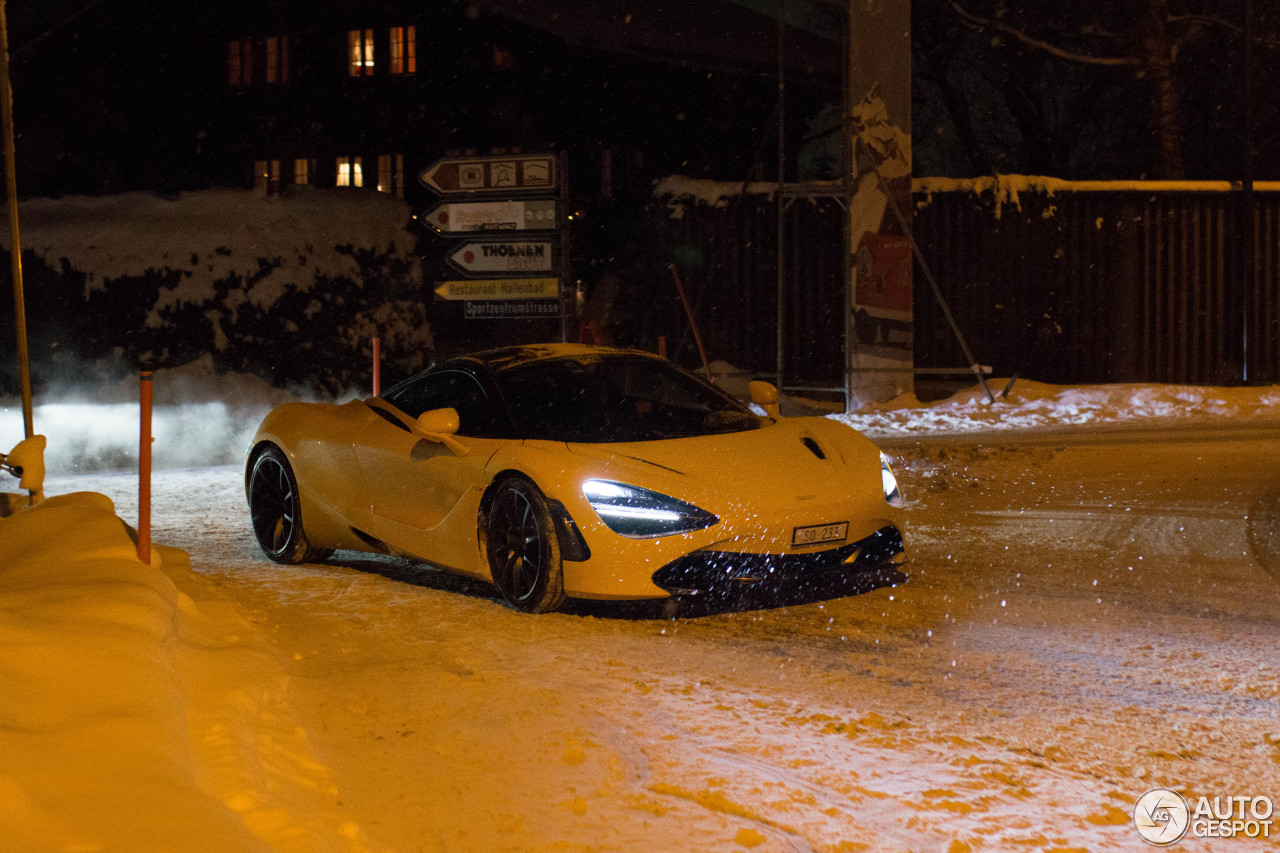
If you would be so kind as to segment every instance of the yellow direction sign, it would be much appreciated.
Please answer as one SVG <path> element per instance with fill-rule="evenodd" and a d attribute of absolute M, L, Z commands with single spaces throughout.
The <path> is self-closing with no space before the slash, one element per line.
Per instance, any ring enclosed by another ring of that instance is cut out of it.
<path fill-rule="evenodd" d="M 503 279 L 448 280 L 439 283 L 434 293 L 446 300 L 509 300 L 532 299 L 558 299 L 560 295 L 560 284 L 558 278 L 509 278 Z"/>

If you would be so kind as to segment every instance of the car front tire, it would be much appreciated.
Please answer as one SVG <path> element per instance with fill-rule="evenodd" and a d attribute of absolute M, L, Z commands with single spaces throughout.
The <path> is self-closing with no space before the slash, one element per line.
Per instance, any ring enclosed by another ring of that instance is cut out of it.
<path fill-rule="evenodd" d="M 533 481 L 519 475 L 510 475 L 497 484 L 484 520 L 484 541 L 493 582 L 511 606 L 527 613 L 541 613 L 560 609 L 567 599 L 563 586 L 562 558 L 554 525 L 545 497 Z"/>
<path fill-rule="evenodd" d="M 325 559 L 332 551 L 315 548 L 308 541 L 303 525 L 299 490 L 295 476 L 284 453 L 273 445 L 257 456 L 252 466 L 249 477 L 248 498 L 253 530 L 262 550 L 271 560 L 286 564 L 295 564 Z"/>

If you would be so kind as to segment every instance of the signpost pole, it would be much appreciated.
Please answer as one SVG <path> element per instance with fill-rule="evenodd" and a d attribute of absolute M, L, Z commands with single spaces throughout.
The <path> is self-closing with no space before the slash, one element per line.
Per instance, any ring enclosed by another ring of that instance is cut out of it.
<path fill-rule="evenodd" d="M 568 184 L 568 151 L 561 151 L 559 155 L 559 177 L 560 207 L 562 219 L 559 230 L 561 241 L 560 268 L 560 327 L 562 343 L 568 343 L 568 313 L 567 306 L 571 305 L 576 309 L 576 289 L 573 285 L 571 278 L 572 267 L 570 255 L 570 206 Z"/>

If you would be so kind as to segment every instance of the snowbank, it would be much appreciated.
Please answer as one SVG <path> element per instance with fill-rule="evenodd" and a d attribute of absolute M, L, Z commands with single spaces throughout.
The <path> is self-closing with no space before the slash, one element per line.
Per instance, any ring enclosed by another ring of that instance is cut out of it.
<path fill-rule="evenodd" d="M 1005 397 L 1002 393 L 1010 381 L 1006 378 L 988 379 L 988 386 L 998 399 L 992 404 L 977 384 L 940 402 L 922 404 L 911 394 L 835 417 L 874 438 L 1019 429 L 1069 429 L 1085 426 L 1091 427 L 1231 424 L 1235 425 L 1280 424 L 1280 387 L 1207 387 L 1152 384 L 1124 384 L 1085 386 L 1060 386 L 1018 379 Z"/>
<path fill-rule="evenodd" d="M 941 401 L 923 404 L 910 394 L 847 414 L 830 415 L 876 439 L 1011 430 L 1071 430 L 1082 427 L 1099 428 L 1280 424 L 1280 387 L 1208 387 L 1150 384 L 1059 386 L 1019 378 L 1006 396 L 1000 396 L 1010 380 L 995 377 L 987 383 L 998 400 L 992 405 L 977 385 Z M 254 376 L 218 373 L 207 358 L 180 368 L 155 372 L 154 463 L 157 468 L 186 468 L 240 463 L 251 436 L 268 410 L 302 395 L 274 388 Z M 56 400 L 38 403 L 35 412 L 36 431 L 50 439 L 45 461 L 51 474 L 131 468 L 136 465 L 139 427 L 136 379 L 94 390 L 75 389 Z M 0 409 L 0 447 L 6 450 L 22 439 L 20 411 L 12 404 Z M 747 398 L 747 375 L 721 361 L 711 365 L 720 385 L 741 398 Z M 786 397 L 782 402 L 785 416 L 823 414 L 823 405 Z M 359 395 L 353 390 L 344 399 Z"/>
<path fill-rule="evenodd" d="M 0 849 L 28 851 L 229 850 L 361 850 L 359 827 L 331 823 L 324 804 L 335 795 L 327 769 L 310 758 L 302 731 L 281 709 L 285 707 L 283 676 L 270 648 L 243 619 L 214 599 L 207 609 L 195 600 L 206 583 L 192 574 L 183 551 L 155 548 L 151 567 L 138 562 L 131 530 L 115 515 L 112 503 L 105 495 L 83 492 L 60 496 L 0 521 L 0 738 Z"/>

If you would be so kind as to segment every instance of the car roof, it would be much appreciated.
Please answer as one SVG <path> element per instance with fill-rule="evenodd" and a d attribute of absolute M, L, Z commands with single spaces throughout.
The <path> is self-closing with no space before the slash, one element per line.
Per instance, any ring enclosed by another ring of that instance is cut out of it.
<path fill-rule="evenodd" d="M 588 362 L 616 356 L 639 357 L 658 359 L 662 357 L 643 350 L 565 343 L 546 343 L 504 347 L 460 356 L 442 363 L 439 367 L 459 366 L 468 364 L 482 367 L 491 372 L 500 372 L 511 368 L 541 361 L 566 360 Z"/>

